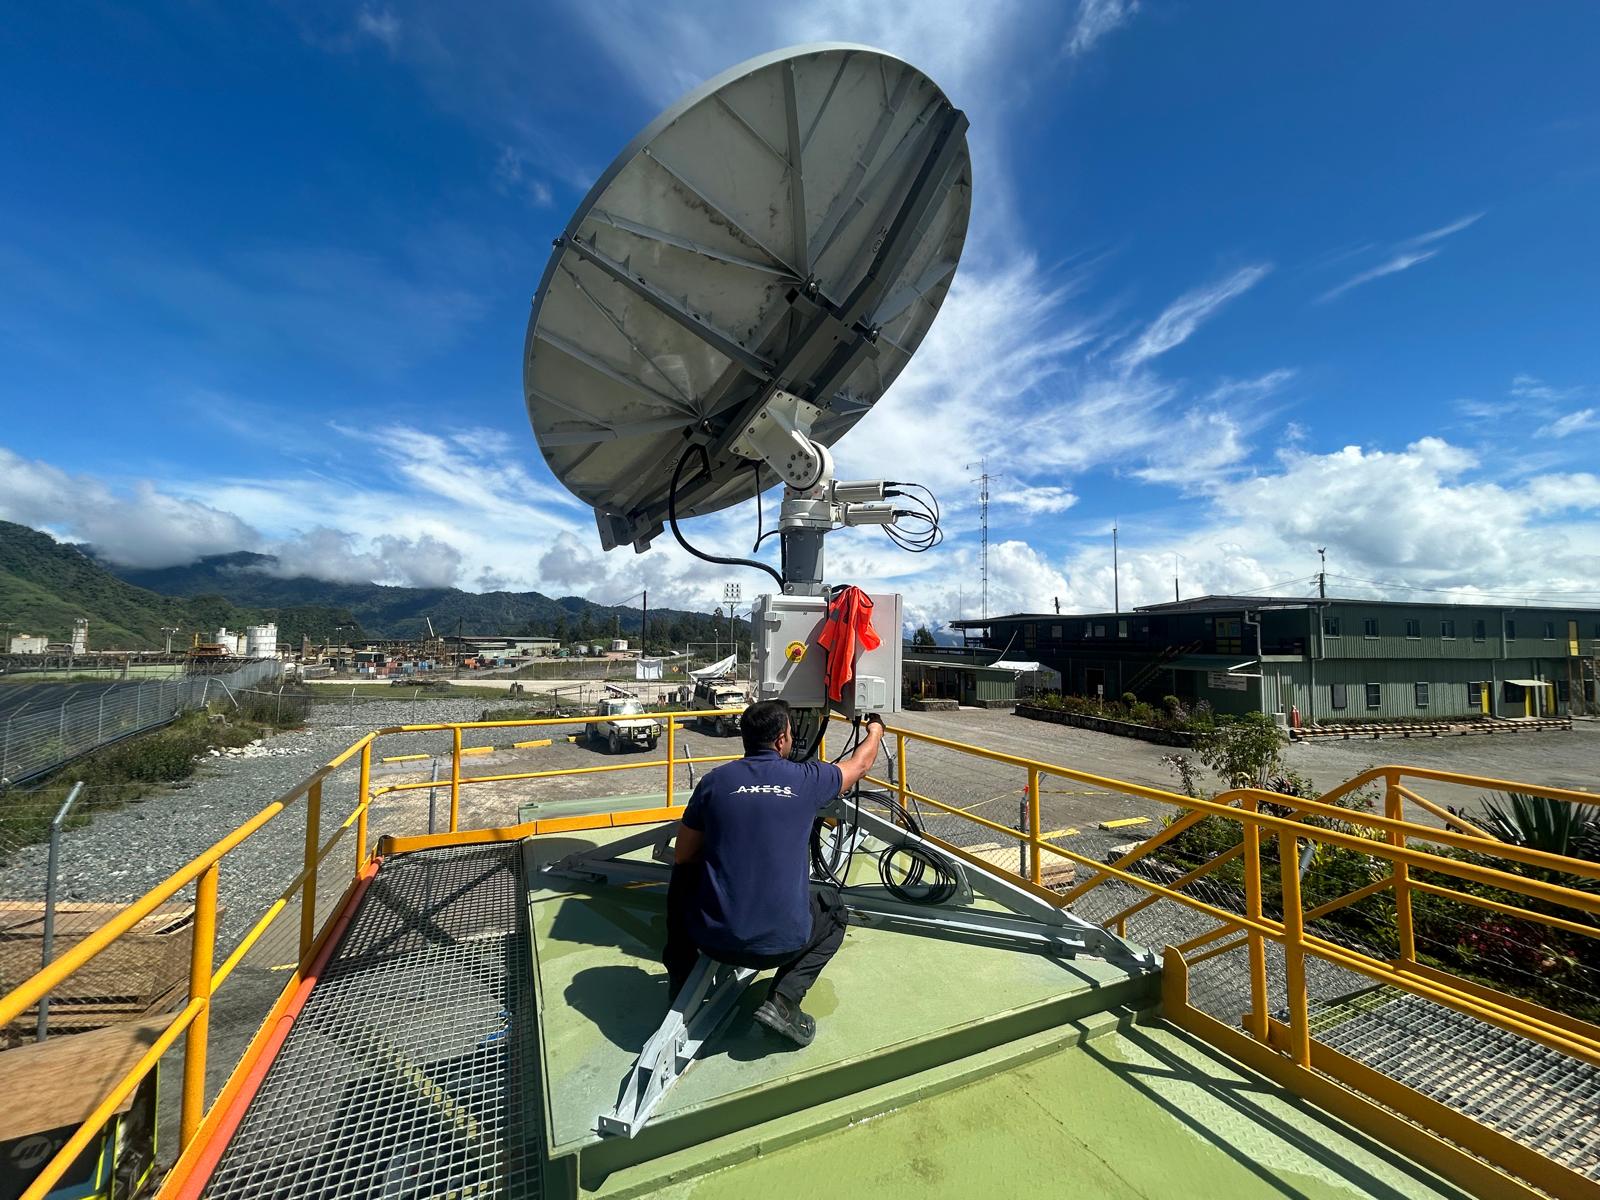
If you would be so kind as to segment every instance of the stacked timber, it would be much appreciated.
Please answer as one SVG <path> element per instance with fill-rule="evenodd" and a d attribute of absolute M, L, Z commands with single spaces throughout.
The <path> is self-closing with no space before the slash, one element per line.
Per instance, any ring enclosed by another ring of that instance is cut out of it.
<path fill-rule="evenodd" d="M 160 906 L 60 984 L 49 996 L 48 1027 L 51 1033 L 82 1032 L 162 1012 L 187 990 L 193 931 L 194 905 L 174 902 Z M 41 901 L 0 901 L 0 994 L 13 989 L 41 969 L 45 907 Z M 125 908 L 123 904 L 63 901 L 57 902 L 51 959 L 60 958 Z M 33 1038 L 38 1012 L 33 1007 L 0 1033 L 0 1046 Z"/>

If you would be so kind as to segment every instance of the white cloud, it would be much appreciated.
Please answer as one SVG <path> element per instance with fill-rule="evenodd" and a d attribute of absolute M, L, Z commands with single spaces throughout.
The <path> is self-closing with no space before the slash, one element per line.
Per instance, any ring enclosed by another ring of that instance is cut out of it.
<path fill-rule="evenodd" d="M 1176 347 L 1188 339 L 1202 323 L 1228 302 L 1254 286 L 1271 271 L 1271 264 L 1257 264 L 1240 269 L 1223 279 L 1188 292 L 1169 305 L 1119 357 L 1118 362 L 1125 369 L 1132 369 Z"/>
<path fill-rule="evenodd" d="M 1065 488 L 1049 485 L 1006 487 L 997 489 L 992 496 L 992 502 L 1000 506 L 1018 509 L 1025 516 L 1062 513 L 1077 504 L 1079 498 Z"/>
<path fill-rule="evenodd" d="M 401 31 L 401 22 L 389 7 L 374 7 L 369 5 L 362 8 L 357 15 L 356 28 L 359 33 L 380 42 L 391 54 L 395 52 L 399 43 Z"/>
<path fill-rule="evenodd" d="M 1080 0 L 1076 18 L 1070 31 L 1064 52 L 1070 57 L 1077 58 L 1088 53 L 1103 38 L 1129 21 L 1139 10 L 1138 0 Z"/>
<path fill-rule="evenodd" d="M 236 515 L 197 501 L 175 497 L 142 480 L 118 491 L 95 477 L 71 474 L 43 461 L 25 459 L 0 446 L 0 518 L 47 531 L 70 540 L 92 543 L 108 559 L 132 567 L 151 567 L 191 561 L 202 555 L 257 547 L 260 536 Z"/>
<path fill-rule="evenodd" d="M 460 551 L 439 538 L 425 534 L 415 539 L 389 534 L 366 539 L 344 531 L 319 527 L 285 540 L 270 542 L 265 548 L 279 559 L 271 574 L 288 578 L 303 576 L 346 583 L 374 582 L 403 586 L 431 588 L 455 586 L 460 574 L 462 559 Z"/>
<path fill-rule="evenodd" d="M 1400 272 L 1433 258 L 1438 254 L 1439 250 L 1420 250 L 1397 254 L 1384 263 L 1360 273 L 1322 294 L 1318 299 L 1323 302 L 1329 301 L 1354 288 L 1383 277 Z"/>
<path fill-rule="evenodd" d="M 1541 403 L 1558 403 L 1568 399 L 1580 392 L 1580 388 L 1570 388 L 1560 389 L 1552 387 L 1537 377 L 1527 374 L 1517 374 L 1513 379 L 1509 389 L 1509 394 L 1519 401 Z"/>
<path fill-rule="evenodd" d="M 520 151 L 510 146 L 502 146 L 493 174 L 497 186 L 503 191 L 522 195 L 537 207 L 549 207 L 553 202 L 553 191 L 547 182 L 531 174 L 527 157 Z"/>
<path fill-rule="evenodd" d="M 1600 416 L 1595 408 L 1585 408 L 1564 415 L 1537 430 L 1537 435 L 1561 438 L 1586 430 L 1600 429 Z"/>
<path fill-rule="evenodd" d="M 1355 275 L 1320 295 L 1317 299 L 1318 304 L 1328 302 L 1354 288 L 1381 278 L 1404 271 L 1429 260 L 1439 254 L 1442 247 L 1426 248 L 1431 244 L 1458 233 L 1477 222 L 1485 214 L 1481 212 L 1465 216 L 1438 228 L 1402 241 L 1388 251 L 1389 256 L 1384 262 Z"/>

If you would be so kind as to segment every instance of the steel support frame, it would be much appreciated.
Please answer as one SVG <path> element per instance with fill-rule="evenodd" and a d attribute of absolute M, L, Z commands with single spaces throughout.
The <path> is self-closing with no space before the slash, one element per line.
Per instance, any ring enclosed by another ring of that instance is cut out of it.
<path fill-rule="evenodd" d="M 824 812 L 852 831 L 852 850 L 867 836 L 886 845 L 914 847 L 940 859 L 956 880 L 956 892 L 943 905 L 919 905 L 888 896 L 879 885 L 847 886 L 839 894 L 852 924 L 939 937 L 960 938 L 1013 949 L 1072 957 L 1080 955 L 1103 958 L 1138 974 L 1158 969 L 1158 961 L 1152 952 L 1139 950 L 1114 934 L 1003 879 L 951 857 L 925 839 L 876 814 L 849 806 L 840 798 Z M 596 851 L 577 852 L 543 868 L 543 873 L 609 886 L 669 882 L 675 826 L 648 828 Z M 969 907 L 979 895 L 1000 904 L 1007 911 L 997 912 Z M 652 849 L 651 862 L 622 857 L 646 848 Z M 813 887 L 832 886 L 814 880 Z"/>
<path fill-rule="evenodd" d="M 618 1102 L 611 1112 L 598 1115 L 597 1133 L 632 1138 L 643 1128 L 667 1094 L 730 1015 L 757 972 L 753 969 L 718 963 L 702 954 L 662 1023 L 646 1043 L 623 1082 Z"/>

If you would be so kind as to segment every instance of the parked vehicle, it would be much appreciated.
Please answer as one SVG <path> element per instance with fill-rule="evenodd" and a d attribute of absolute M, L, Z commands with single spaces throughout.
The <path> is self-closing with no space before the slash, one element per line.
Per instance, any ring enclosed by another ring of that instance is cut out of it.
<path fill-rule="evenodd" d="M 744 685 L 730 679 L 696 680 L 692 700 L 695 709 L 730 709 L 743 710 L 750 702 Z M 716 736 L 725 736 L 739 733 L 741 726 L 740 713 L 736 712 L 728 715 L 697 718 L 696 725 Z"/>
<path fill-rule="evenodd" d="M 589 743 L 602 742 L 609 753 L 619 753 L 623 748 L 638 746 L 652 751 L 657 746 L 661 731 L 660 723 L 647 715 L 637 698 L 602 698 L 595 707 L 594 716 L 638 717 L 634 719 L 585 723 L 584 736 Z"/>

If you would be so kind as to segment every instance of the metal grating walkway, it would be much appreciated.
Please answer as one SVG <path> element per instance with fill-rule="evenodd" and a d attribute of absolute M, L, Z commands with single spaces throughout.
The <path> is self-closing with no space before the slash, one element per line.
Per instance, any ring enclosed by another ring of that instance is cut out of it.
<path fill-rule="evenodd" d="M 530 1197 L 540 1195 L 542 1148 L 533 991 L 526 933 L 520 844 L 424 851 L 383 862 L 323 977 L 316 985 L 204 1193 L 216 1198 L 286 1198 Z"/>
<path fill-rule="evenodd" d="M 1334 1049 L 1534 1149 L 1577 1172 L 1600 1181 L 1600 1070 L 1542 1045 L 1397 989 L 1382 987 L 1315 1012 L 1312 1022 L 1313 1035 Z"/>

